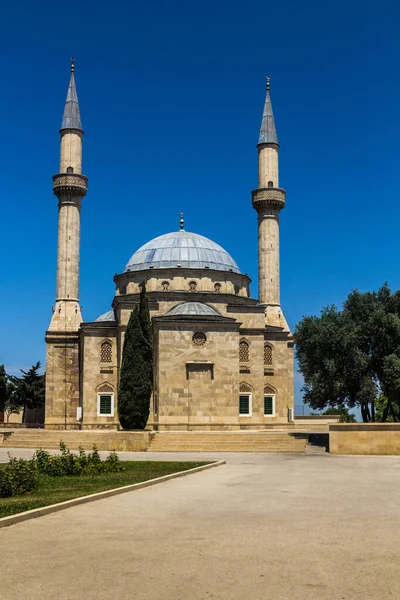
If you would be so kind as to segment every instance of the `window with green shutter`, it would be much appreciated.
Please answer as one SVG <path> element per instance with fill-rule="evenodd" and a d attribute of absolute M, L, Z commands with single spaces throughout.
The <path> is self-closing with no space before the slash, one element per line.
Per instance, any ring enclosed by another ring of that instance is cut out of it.
<path fill-rule="evenodd" d="M 112 415 L 112 396 L 110 395 L 100 395 L 99 398 L 99 414 L 101 415 L 105 415 L 109 416 Z"/>
<path fill-rule="evenodd" d="M 250 395 L 247 394 L 245 395 L 240 394 L 239 399 L 239 414 L 242 415 L 250 415 Z"/>
<path fill-rule="evenodd" d="M 264 398 L 264 415 L 267 416 L 274 416 L 275 410 L 274 404 L 275 400 L 274 396 L 272 395 L 265 395 Z"/>

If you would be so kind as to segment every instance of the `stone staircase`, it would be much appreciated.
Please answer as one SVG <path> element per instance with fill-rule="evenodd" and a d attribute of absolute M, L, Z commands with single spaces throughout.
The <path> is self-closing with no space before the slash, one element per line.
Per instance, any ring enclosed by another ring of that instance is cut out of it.
<path fill-rule="evenodd" d="M 15 430 L 0 430 L 0 447 L 16 448 L 49 449 L 58 449 L 61 440 L 66 443 L 68 448 L 76 450 L 80 445 L 86 450 L 91 450 L 94 444 L 101 450 L 167 452 L 287 452 L 305 453 L 309 435 L 305 433 L 278 431 L 232 431 L 196 432 L 190 431 L 152 432 L 148 431 L 136 432 L 89 430 L 54 430 L 32 429 L 17 429 Z"/>
<path fill-rule="evenodd" d="M 296 433 L 264 431 L 240 431 L 234 432 L 230 431 L 208 432 L 174 432 L 159 432 L 152 434 L 148 452 L 257 452 L 288 452 L 305 453 L 309 435 L 302 433 Z"/>

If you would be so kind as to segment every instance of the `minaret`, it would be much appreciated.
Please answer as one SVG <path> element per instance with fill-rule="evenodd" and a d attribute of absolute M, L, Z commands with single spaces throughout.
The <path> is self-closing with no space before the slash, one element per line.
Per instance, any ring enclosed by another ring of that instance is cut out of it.
<path fill-rule="evenodd" d="M 70 80 L 60 132 L 60 169 L 59 174 L 53 176 L 53 190 L 59 201 L 58 224 L 58 246 L 57 269 L 56 304 L 50 329 L 69 331 L 77 331 L 82 320 L 79 302 L 80 231 L 80 219 L 81 201 L 87 190 L 87 179 L 82 173 L 82 141 L 83 133 L 74 74 L 74 59 L 72 59 Z"/>
<path fill-rule="evenodd" d="M 258 188 L 252 192 L 252 201 L 258 215 L 258 297 L 260 305 L 266 306 L 266 320 L 268 325 L 283 327 L 287 330 L 287 325 L 280 307 L 280 277 L 279 254 L 279 222 L 280 212 L 285 205 L 286 192 L 279 187 L 279 162 L 278 153 L 279 147 L 270 95 L 270 79 L 267 78 L 265 103 L 258 143 Z"/>
<path fill-rule="evenodd" d="M 87 190 L 87 179 L 82 173 L 82 139 L 83 133 L 74 75 L 74 59 L 72 59 L 70 80 L 60 132 L 60 166 L 59 173 L 53 176 L 53 191 L 58 199 L 58 242 L 56 300 L 50 325 L 46 335 L 47 350 L 46 369 L 46 407 L 45 425 L 49 428 L 67 428 L 76 427 L 76 409 L 79 405 L 79 329 L 82 319 L 79 301 L 80 231 L 80 219 L 81 201 Z"/>

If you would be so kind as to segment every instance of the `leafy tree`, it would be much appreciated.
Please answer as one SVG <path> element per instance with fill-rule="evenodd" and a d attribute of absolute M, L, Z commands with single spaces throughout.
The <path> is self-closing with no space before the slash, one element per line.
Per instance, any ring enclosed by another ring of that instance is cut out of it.
<path fill-rule="evenodd" d="M 4 411 L 6 402 L 7 402 L 7 378 L 5 368 L 3 363 L 1 366 L 0 364 L 0 411 Z"/>
<path fill-rule="evenodd" d="M 20 378 L 13 376 L 8 377 L 10 385 L 9 394 L 10 406 L 19 407 L 24 406 L 24 414 L 26 408 L 33 409 L 41 408 L 45 401 L 45 375 L 40 375 L 38 371 L 39 371 L 42 363 L 38 362 L 26 372 L 21 369 L 23 376 Z M 16 412 L 16 410 L 12 410 L 12 412 Z"/>
<path fill-rule="evenodd" d="M 19 414 L 23 407 L 18 393 L 20 381 L 18 377 L 12 376 L 7 376 L 7 396 L 4 408 L 4 412 L 6 416 L 6 422 L 8 423 L 10 418 L 12 414 Z"/>
<path fill-rule="evenodd" d="M 392 414 L 386 410 L 388 405 L 388 399 L 382 394 L 376 398 L 375 403 L 375 421 L 383 421 L 385 409 L 387 413 L 385 420 L 387 422 L 394 422 Z"/>
<path fill-rule="evenodd" d="M 340 417 L 340 421 L 343 422 L 356 422 L 355 414 L 354 413 L 350 413 L 348 408 L 347 408 L 343 406 L 339 408 L 337 407 L 331 407 L 326 410 L 321 414 L 324 415 L 336 415 Z"/>
<path fill-rule="evenodd" d="M 376 292 L 361 293 L 356 290 L 350 293 L 341 311 L 334 307 L 328 307 L 321 312 L 321 316 L 304 317 L 295 329 L 296 352 L 300 369 L 304 377 L 304 399 L 313 408 L 323 409 L 327 407 L 359 406 L 364 421 L 387 420 L 390 415 L 393 420 L 400 420 L 400 291 L 392 293 L 386 284 Z M 375 415 L 375 402 L 381 394 L 379 415 Z"/>
<path fill-rule="evenodd" d="M 150 402 L 153 380 L 153 355 L 152 332 L 145 286 L 143 282 L 141 289 L 139 306 L 132 311 L 127 328 L 124 341 L 120 379 L 118 402 L 118 413 L 121 426 L 125 429 L 145 429 L 150 411 Z"/>

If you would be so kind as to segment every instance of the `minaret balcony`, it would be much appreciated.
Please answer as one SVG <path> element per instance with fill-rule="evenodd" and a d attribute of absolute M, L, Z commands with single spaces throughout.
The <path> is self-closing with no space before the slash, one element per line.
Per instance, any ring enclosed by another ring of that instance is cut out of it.
<path fill-rule="evenodd" d="M 269 188 L 259 188 L 252 191 L 252 202 L 253 206 L 257 211 L 261 209 L 262 210 L 268 207 L 271 208 L 277 209 L 278 211 L 284 208 L 285 204 L 286 197 L 286 193 L 285 189 L 268 187 Z"/>
<path fill-rule="evenodd" d="M 77 196 L 82 198 L 86 195 L 88 178 L 82 174 L 68 173 L 61 173 L 53 176 L 53 192 L 58 197 L 66 195 L 69 196 Z"/>

